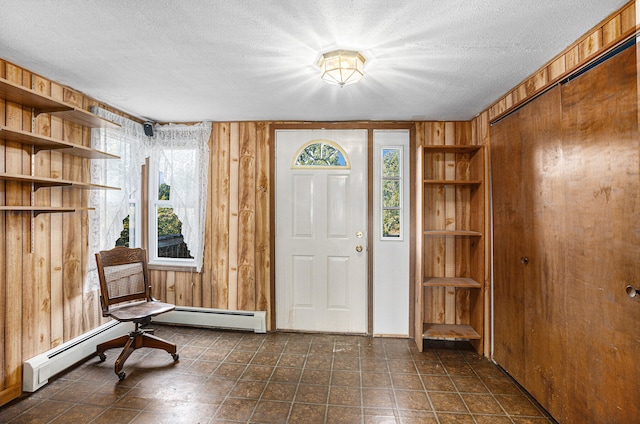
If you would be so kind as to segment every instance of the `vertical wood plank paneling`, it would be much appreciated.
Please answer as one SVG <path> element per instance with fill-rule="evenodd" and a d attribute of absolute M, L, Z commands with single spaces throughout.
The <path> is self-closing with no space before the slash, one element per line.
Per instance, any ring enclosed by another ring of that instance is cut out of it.
<path fill-rule="evenodd" d="M 87 211 L 80 214 L 81 225 L 82 255 L 81 266 L 81 270 L 83 293 L 83 333 L 98 326 L 102 321 L 101 314 L 101 310 L 99 306 L 99 290 L 88 290 L 85 284 L 85 277 L 88 271 L 89 261 L 94 258 L 89 258 L 89 223 Z M 90 161 L 87 159 L 79 159 L 82 167 L 81 174 L 81 181 L 91 181 L 90 168 Z M 91 128 L 82 127 L 82 144 L 86 147 L 91 147 Z M 90 190 L 80 190 L 81 199 L 81 205 L 86 208 L 89 204 Z M 80 96 L 82 109 L 90 110 L 91 106 L 98 104 L 81 95 Z"/>
<path fill-rule="evenodd" d="M 163 300 L 168 302 L 167 288 L 166 279 L 167 272 L 158 270 L 149 270 L 149 277 L 152 289 L 152 293 L 153 297 Z"/>
<path fill-rule="evenodd" d="M 175 279 L 175 292 L 176 294 L 174 303 L 179 306 L 193 306 L 193 287 L 192 272 L 177 272 L 171 271 Z"/>
<path fill-rule="evenodd" d="M 238 254 L 237 265 L 238 270 L 237 299 L 237 308 L 243 310 L 255 310 L 256 305 L 255 254 L 255 218 L 256 184 L 255 170 L 256 158 L 256 132 L 254 123 L 240 123 L 239 128 L 238 200 L 238 239 L 237 250 Z"/>
<path fill-rule="evenodd" d="M 64 213 L 62 218 L 63 226 L 62 232 L 63 242 L 63 284 L 64 306 L 64 337 L 66 341 L 83 333 L 84 299 L 83 287 L 84 277 L 82 273 L 84 259 L 82 245 L 82 212 Z M 64 154 L 63 161 L 63 175 L 66 180 L 82 181 L 82 158 Z M 77 144 L 83 145 L 83 130 L 79 125 L 63 121 L 63 134 L 65 140 Z M 66 188 L 63 191 L 63 205 L 70 206 L 80 206 L 82 202 L 82 194 L 77 190 Z M 63 98 L 65 102 L 77 106 L 82 106 L 76 93 L 63 87 Z"/>
<path fill-rule="evenodd" d="M 217 127 L 215 145 L 216 149 L 211 151 L 216 153 L 211 161 L 214 165 L 213 175 L 216 179 L 211 182 L 215 190 L 212 194 L 213 199 L 212 216 L 213 229 L 212 234 L 212 264 L 214 302 L 215 307 L 225 309 L 229 307 L 228 281 L 229 269 L 229 204 L 230 182 L 230 124 L 220 123 L 213 127 Z"/>
<path fill-rule="evenodd" d="M 176 290 L 176 271 L 166 271 L 160 273 L 163 277 L 165 289 L 165 295 L 168 303 L 177 304 L 178 302 Z"/>
<path fill-rule="evenodd" d="M 34 278 L 34 263 L 32 223 L 36 220 L 27 214 L 21 214 L 22 222 L 22 250 L 23 272 L 22 276 L 23 282 L 29 282 L 32 284 L 23 284 L 23 297 L 22 301 L 23 313 L 23 337 L 27 341 L 27 345 L 23 345 L 22 355 L 29 354 L 37 349 L 38 340 L 38 333 L 29 331 L 35 327 L 35 322 L 37 319 L 37 294 L 39 290 L 39 283 L 33 284 Z M 33 170 L 30 150 L 24 148 L 24 146 L 19 146 L 22 150 L 21 158 L 22 160 L 22 173 L 26 175 L 31 175 Z M 32 114 L 30 108 L 22 107 L 21 130 L 29 132 L 32 130 Z M 29 184 L 22 184 L 22 200 L 21 204 L 31 204 L 34 200 Z M 21 68 L 21 75 L 22 85 L 27 88 L 32 88 L 32 74 Z"/>
<path fill-rule="evenodd" d="M 566 71 L 566 67 L 565 58 L 566 57 L 562 56 L 551 63 L 547 68 L 548 78 L 549 76 L 549 83 L 558 80 Z"/>
<path fill-rule="evenodd" d="M 228 262 L 229 266 L 228 275 L 228 308 L 234 310 L 238 309 L 238 245 L 239 209 L 238 195 L 239 191 L 239 168 L 240 144 L 239 123 L 231 123 L 230 128 L 230 144 L 229 155 L 230 159 L 229 172 L 230 177 L 229 182 L 229 219 Z"/>
<path fill-rule="evenodd" d="M 192 306 L 201 307 L 203 306 L 203 298 L 204 290 L 202 284 L 203 278 L 202 280 L 203 273 L 191 272 L 191 283 L 192 287 L 191 291 L 192 295 Z"/>
<path fill-rule="evenodd" d="M 637 16 L 637 14 L 640 14 L 640 9 L 637 5 L 635 1 L 634 1 L 629 4 L 629 6 L 623 9 L 620 14 L 622 33 L 621 35 L 635 30 L 638 25 L 640 25 L 640 20 Z"/>
<path fill-rule="evenodd" d="M 51 214 L 41 214 L 34 218 L 34 232 L 33 236 L 34 262 L 33 282 L 36 288 L 33 311 L 34 315 L 33 327 L 29 330 L 37 336 L 32 351 L 34 355 L 47 350 L 51 345 L 50 321 L 51 317 L 51 275 L 50 246 L 49 239 L 51 235 Z M 49 177 L 51 173 L 51 154 L 47 151 L 41 151 L 34 157 L 34 175 Z M 34 133 L 50 136 L 50 118 L 48 114 L 41 114 L 34 121 Z M 47 188 L 41 188 L 33 195 L 36 205 L 50 205 L 51 190 Z M 34 91 L 47 95 L 51 93 L 51 84 L 47 80 L 34 75 Z"/>
<path fill-rule="evenodd" d="M 457 222 L 455 190 L 449 187 L 444 189 L 444 203 L 445 230 L 451 230 L 462 229 Z M 455 277 L 456 269 L 456 237 L 445 237 L 444 241 L 445 245 L 445 277 Z M 455 324 L 456 320 L 456 291 L 455 287 L 447 287 L 443 289 L 445 292 L 445 299 L 444 308 L 445 314 L 444 323 L 449 324 Z M 444 156 L 444 180 L 454 180 L 456 175 L 456 154 L 447 152 Z M 456 133 L 456 126 L 454 122 L 445 122 L 444 145 L 455 145 L 457 140 Z"/>
<path fill-rule="evenodd" d="M 424 186 L 424 229 L 446 229 L 445 190 L 440 186 Z M 446 270 L 446 242 L 445 237 L 435 236 L 422 237 L 425 239 L 425 248 L 423 254 L 427 256 L 425 260 L 425 275 L 435 277 L 444 277 Z M 425 321 L 439 323 L 445 323 L 445 306 L 446 288 L 434 287 L 426 289 L 424 307 Z M 439 152 L 427 154 L 424 159 L 425 179 L 431 179 L 440 180 L 445 178 L 445 155 Z M 435 122 L 426 124 L 425 145 L 445 145 L 446 133 L 446 127 L 444 122 Z"/>
<path fill-rule="evenodd" d="M 215 183 L 213 177 L 214 162 L 217 158 L 215 157 L 214 152 L 216 125 L 212 125 L 212 132 L 208 143 L 210 155 L 209 159 L 208 178 L 206 215 L 205 222 L 205 237 L 203 257 L 203 265 L 202 272 L 200 276 L 200 286 L 202 291 L 201 298 L 201 302 L 200 307 L 213 308 L 213 288 L 214 284 L 213 279 L 213 258 L 214 246 L 212 243 L 214 231 L 212 217 L 214 204 L 213 202 L 215 190 Z"/>
<path fill-rule="evenodd" d="M 62 220 L 63 258 L 63 284 L 64 318 L 64 339 L 68 340 L 81 334 L 83 329 L 82 323 L 83 315 L 83 300 L 82 249 L 80 212 L 63 214 Z M 63 174 L 65 179 L 81 181 L 81 168 L 78 162 L 82 158 L 75 158 L 65 155 L 63 162 Z M 77 125 L 64 121 L 63 126 L 64 140 L 78 144 L 82 144 L 82 131 Z M 65 188 L 63 192 L 63 206 L 76 206 L 80 204 L 81 199 L 76 190 Z M 66 94 L 69 90 L 64 90 L 65 96 L 65 101 L 70 100 Z"/>
<path fill-rule="evenodd" d="M 13 387 L 21 384 L 21 354 L 23 334 L 22 319 L 22 300 L 23 296 L 22 287 L 23 261 L 22 253 L 23 237 L 22 225 L 23 213 L 7 212 L 5 226 L 6 249 L 5 254 L 5 295 L 8 300 L 5 311 L 6 321 L 4 329 L 5 333 L 5 350 L 4 365 L 5 383 L 4 388 L 9 390 Z M 7 142 L 5 150 L 5 163 L 6 171 L 12 173 L 22 173 L 22 151 L 21 146 Z M 6 101 L 5 118 L 6 127 L 17 129 L 22 129 L 22 108 L 18 105 Z M 19 183 L 5 182 L 5 200 L 7 205 L 21 205 L 23 189 Z M 7 63 L 6 70 L 6 78 L 12 82 L 20 84 L 22 77 L 20 70 Z"/>
<path fill-rule="evenodd" d="M 56 230 L 51 232 L 50 237 L 51 266 L 50 271 L 51 286 L 50 291 L 51 303 L 50 308 L 51 312 L 50 323 L 51 343 L 52 347 L 58 346 L 64 342 L 64 293 L 63 284 L 64 272 L 63 268 L 64 254 L 63 234 L 61 230 L 63 226 L 63 214 L 50 214 L 51 228 Z M 50 154 L 50 172 L 52 178 L 63 178 L 63 166 L 64 154 L 52 150 Z M 62 118 L 51 116 L 51 136 L 57 139 L 63 139 L 64 134 Z M 54 186 L 50 190 L 51 206 L 63 206 L 63 188 Z M 51 83 L 51 96 L 57 100 L 63 100 L 63 89 L 59 84 Z"/>
<path fill-rule="evenodd" d="M 256 310 L 267 311 L 267 323 L 271 322 L 271 311 L 269 307 L 271 266 L 270 261 L 270 201 L 269 160 L 270 144 L 268 124 L 258 122 L 256 132 L 256 184 L 255 191 L 256 195 L 255 216 L 255 244 L 256 264 L 255 268 L 256 278 Z"/>
<path fill-rule="evenodd" d="M 622 32 L 622 15 L 618 15 L 613 17 L 610 21 L 604 24 L 602 28 L 602 39 L 603 45 L 611 45 L 621 36 Z"/>
<path fill-rule="evenodd" d="M 602 48 L 603 44 L 602 39 L 602 30 L 598 29 L 592 33 L 579 43 L 579 56 L 581 61 L 585 62 L 589 60 L 598 53 L 599 53 Z"/>

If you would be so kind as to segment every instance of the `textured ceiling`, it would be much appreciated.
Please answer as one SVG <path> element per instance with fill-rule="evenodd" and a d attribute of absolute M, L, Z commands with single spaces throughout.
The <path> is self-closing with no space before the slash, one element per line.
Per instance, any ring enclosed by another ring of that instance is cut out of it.
<path fill-rule="evenodd" d="M 137 116 L 156 121 L 312 120 L 317 121 L 369 120 L 466 120 L 472 118 L 621 6 L 628 0 L 280 0 L 2 0 L 0 4 L 0 57 Z M 321 53 L 338 48 L 360 50 L 367 59 L 363 81 L 343 88 L 321 82 L 316 62 Z"/>

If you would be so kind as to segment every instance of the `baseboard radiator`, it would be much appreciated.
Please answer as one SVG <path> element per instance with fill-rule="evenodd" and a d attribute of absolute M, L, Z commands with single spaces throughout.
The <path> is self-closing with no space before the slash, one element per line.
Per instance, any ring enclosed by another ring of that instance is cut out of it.
<path fill-rule="evenodd" d="M 266 311 L 246 311 L 191 307 L 177 307 L 172 311 L 153 318 L 153 321 L 159 323 L 200 327 L 243 330 L 250 330 L 256 333 L 266 333 Z"/>
<path fill-rule="evenodd" d="M 134 324 L 129 322 L 125 323 L 111 321 L 97 328 L 26 361 L 23 366 L 23 392 L 34 392 L 48 383 L 49 378 L 96 353 L 96 345 L 128 333 L 134 329 Z M 249 330 L 259 333 L 266 333 L 266 311 L 237 311 L 190 307 L 176 307 L 175 310 L 153 318 L 153 322 L 175 325 L 243 330 Z"/>
<path fill-rule="evenodd" d="M 48 383 L 48 379 L 60 372 L 96 353 L 96 345 L 128 333 L 134 329 L 134 323 L 122 323 L 115 321 L 110 321 L 84 334 L 30 359 L 23 364 L 23 392 L 34 392 Z"/>

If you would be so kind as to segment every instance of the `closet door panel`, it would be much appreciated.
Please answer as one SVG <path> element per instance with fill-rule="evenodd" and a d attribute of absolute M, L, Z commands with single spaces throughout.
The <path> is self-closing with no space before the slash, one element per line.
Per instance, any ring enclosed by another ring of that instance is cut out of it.
<path fill-rule="evenodd" d="M 627 285 L 640 285 L 640 146 L 638 130 L 638 103 L 636 47 L 631 47 L 563 86 L 562 97 L 565 163 L 565 190 L 568 209 L 565 217 L 566 285 L 566 319 L 569 327 L 566 375 L 571 402 L 569 414 L 573 422 L 636 422 L 640 414 L 640 368 L 637 364 L 640 353 L 640 302 L 627 296 L 625 289 Z"/>
<path fill-rule="evenodd" d="M 565 213 L 575 213 L 574 207 L 567 207 L 564 197 L 562 170 L 564 166 L 564 157 L 562 149 L 562 129 L 561 88 L 557 87 L 544 94 L 521 110 L 520 134 L 522 154 L 522 171 L 521 178 L 523 182 L 525 246 L 522 254 L 526 256 L 524 291 L 524 321 L 525 377 L 522 383 L 546 408 L 558 411 L 558 420 L 567 401 L 564 377 L 566 370 L 565 360 L 567 339 L 565 304 L 564 256 L 565 242 L 563 235 Z"/>
<path fill-rule="evenodd" d="M 523 255 L 524 221 L 523 190 L 520 176 L 522 172 L 520 145 L 520 124 L 519 111 L 494 125 L 491 134 L 491 157 L 493 228 L 494 248 L 493 254 L 494 266 L 494 359 L 516 379 L 523 382 L 525 369 L 524 338 L 524 266 L 519 259 Z"/>

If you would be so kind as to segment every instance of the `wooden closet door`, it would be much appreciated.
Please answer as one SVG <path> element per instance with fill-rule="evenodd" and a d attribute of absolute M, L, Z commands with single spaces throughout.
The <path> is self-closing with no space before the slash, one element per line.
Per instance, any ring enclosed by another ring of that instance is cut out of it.
<path fill-rule="evenodd" d="M 524 204 L 520 136 L 520 119 L 518 111 L 494 125 L 491 131 L 490 149 L 491 153 L 491 185 L 492 193 L 494 285 L 493 289 L 494 303 L 494 359 L 516 379 L 523 382 L 525 371 L 524 316 L 524 265 L 520 261 L 524 246 L 525 225 L 524 220 Z"/>
<path fill-rule="evenodd" d="M 568 407 L 569 422 L 618 423 L 638 422 L 640 415 L 640 302 L 627 296 L 625 289 L 627 285 L 640 286 L 640 145 L 638 129 L 638 103 L 636 47 L 631 47 L 563 86 L 562 95 L 564 138 L 564 165 L 567 212 L 565 216 L 566 294 L 566 319 L 568 327 L 568 345 L 566 373 L 568 397 L 572 401 Z"/>
<path fill-rule="evenodd" d="M 565 305 L 565 285 L 564 262 L 565 241 L 564 232 L 564 217 L 566 213 L 575 213 L 575 208 L 566 206 L 563 183 L 564 157 L 562 147 L 562 126 L 561 89 L 558 85 L 520 110 L 521 171 L 524 210 L 523 214 L 525 233 L 522 255 L 526 257 L 524 289 L 524 350 L 525 372 L 524 379 L 520 381 L 535 398 L 547 408 L 556 410 L 556 418 L 561 419 L 563 408 L 567 402 L 565 384 L 567 337 Z"/>
<path fill-rule="evenodd" d="M 640 286 L 640 135 L 638 131 L 638 101 L 636 48 L 628 48 L 573 80 L 548 92 L 492 127 L 491 140 L 494 235 L 494 359 L 515 378 L 561 423 L 635 423 L 640 415 L 640 368 L 636 364 L 640 355 L 640 302 L 627 296 L 626 286 Z M 527 257 L 526 265 L 517 263 L 517 256 Z"/>

